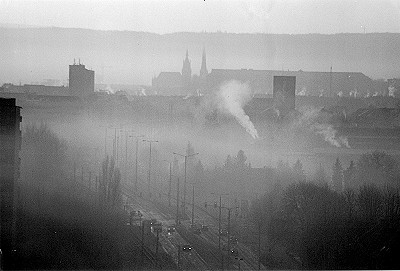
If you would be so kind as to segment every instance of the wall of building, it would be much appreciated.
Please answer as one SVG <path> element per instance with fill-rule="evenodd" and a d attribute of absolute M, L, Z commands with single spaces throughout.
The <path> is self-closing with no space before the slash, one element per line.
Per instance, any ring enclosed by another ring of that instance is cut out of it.
<path fill-rule="evenodd" d="M 273 76 L 296 76 L 296 93 L 307 95 L 331 97 L 337 96 L 341 91 L 343 96 L 349 96 L 356 91 L 360 95 L 367 95 L 367 93 L 375 93 L 374 83 L 370 78 L 361 73 L 355 72 L 317 72 L 295 71 L 261 70 L 243 69 L 237 70 L 213 69 L 207 78 L 207 84 L 210 91 L 216 90 L 224 81 L 235 80 L 248 83 L 254 93 L 273 94 Z"/>
<path fill-rule="evenodd" d="M 94 80 L 95 76 L 94 71 L 86 69 L 85 65 L 79 64 L 72 64 L 74 65 L 69 65 L 69 85 L 70 95 L 73 96 L 86 96 L 90 95 L 94 93 Z"/>
<path fill-rule="evenodd" d="M 20 112 L 20 108 L 16 106 L 15 99 L 4 99 L 0 98 L 0 192 L 1 196 L 0 211 L 0 223 L 1 225 L 0 242 L 3 260 L 3 268 L 8 269 L 12 263 L 10 261 L 12 245 L 12 240 L 14 233 L 13 229 L 14 211 L 14 202 L 15 192 L 17 185 L 17 181 L 19 178 L 19 164 L 20 166 L 19 152 L 21 148 L 21 136 L 20 125 L 21 119 Z"/>

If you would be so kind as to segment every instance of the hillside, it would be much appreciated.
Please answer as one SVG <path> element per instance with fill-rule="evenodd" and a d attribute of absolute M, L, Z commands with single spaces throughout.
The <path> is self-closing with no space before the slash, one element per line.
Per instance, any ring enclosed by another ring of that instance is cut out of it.
<path fill-rule="evenodd" d="M 83 63 L 96 71 L 97 81 L 101 82 L 103 72 L 105 82 L 145 84 L 151 84 L 151 77 L 162 71 L 181 71 L 183 59 L 187 48 L 191 59 L 193 73 L 198 74 L 200 69 L 202 48 L 206 46 L 207 56 L 207 64 L 209 71 L 213 68 L 225 68 L 282 69 L 314 71 L 329 71 L 331 64 L 334 71 L 359 71 L 373 78 L 391 78 L 400 76 L 400 55 L 397 50 L 400 46 L 400 34 L 387 33 L 322 35 L 318 34 L 292 35 L 264 34 L 198 33 L 178 33 L 162 35 L 142 32 L 122 31 L 104 31 L 80 29 L 48 28 L 4 28 L 0 29 L 0 82 L 26 83 L 42 81 L 44 79 L 58 79 L 67 82 L 68 74 L 68 65 L 72 63 L 74 58 L 80 58 Z"/>

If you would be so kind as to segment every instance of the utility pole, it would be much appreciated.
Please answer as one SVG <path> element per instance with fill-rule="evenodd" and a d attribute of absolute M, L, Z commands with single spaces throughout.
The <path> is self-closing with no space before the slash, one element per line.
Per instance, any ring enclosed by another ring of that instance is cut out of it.
<path fill-rule="evenodd" d="M 91 171 L 89 171 L 89 177 L 88 182 L 89 186 L 89 190 L 91 190 Z"/>
<path fill-rule="evenodd" d="M 330 68 L 330 95 L 334 95 L 332 93 L 332 65 Z"/>
<path fill-rule="evenodd" d="M 105 138 L 104 147 L 105 153 L 104 155 L 106 158 L 107 154 L 107 127 L 105 127 Z"/>
<path fill-rule="evenodd" d="M 218 195 L 219 197 L 219 231 L 218 235 L 219 239 L 219 249 L 221 249 L 221 218 L 222 202 L 222 196 L 230 195 L 228 194 L 221 193 L 223 194 L 215 193 L 210 193 L 213 195 Z"/>
<path fill-rule="evenodd" d="M 169 166 L 169 181 L 168 196 L 168 203 L 170 207 L 171 205 L 171 194 L 172 178 L 172 164 L 170 161 Z"/>
<path fill-rule="evenodd" d="M 128 146 L 127 148 L 128 142 L 128 131 L 125 131 L 125 161 L 124 165 L 125 171 L 125 179 L 127 176 L 127 154 Z"/>
<path fill-rule="evenodd" d="M 180 267 L 180 260 L 181 256 L 180 258 L 181 250 L 181 246 L 179 245 L 177 245 L 178 251 L 178 256 L 177 267 L 179 271 Z"/>
<path fill-rule="evenodd" d="M 144 224 L 142 220 L 141 223 L 141 231 L 142 229 L 141 236 L 141 251 L 142 257 L 141 257 L 143 261 L 142 263 L 144 263 L 144 257 L 145 259 L 144 252 Z"/>
<path fill-rule="evenodd" d="M 219 203 L 219 231 L 218 236 L 219 240 L 218 241 L 219 249 L 221 249 L 221 214 L 222 197 L 220 194 Z"/>
<path fill-rule="evenodd" d="M 148 142 L 150 144 L 149 159 L 149 163 L 148 180 L 148 189 L 149 197 L 151 198 L 150 186 L 151 174 L 151 149 L 152 143 L 156 143 L 159 141 L 153 140 L 143 140 L 144 142 Z"/>
<path fill-rule="evenodd" d="M 227 265 L 229 271 L 230 265 L 230 255 L 231 251 L 230 242 L 230 225 L 231 209 L 233 208 L 228 208 L 228 226 L 227 230 L 228 246 L 228 258 Z"/>
<path fill-rule="evenodd" d="M 138 182 L 138 144 L 139 140 L 138 142 L 139 137 L 143 137 L 143 135 L 138 135 L 140 136 L 134 136 L 136 139 L 136 154 L 135 152 L 136 157 L 135 172 L 135 185 L 134 190 L 135 188 L 135 192 L 137 195 L 138 186 L 137 188 Z"/>
<path fill-rule="evenodd" d="M 193 184 L 192 199 L 192 229 L 194 226 L 194 197 L 195 193 L 194 195 L 195 189 L 194 184 Z"/>
<path fill-rule="evenodd" d="M 200 153 L 196 153 L 189 155 L 185 155 L 173 152 L 173 154 L 175 154 L 181 156 L 185 158 L 184 173 L 184 187 L 183 204 L 183 211 L 184 215 L 186 212 L 185 208 L 186 200 L 186 189 L 187 171 L 187 158 L 190 157 L 194 156 Z"/>
<path fill-rule="evenodd" d="M 180 183 L 179 180 L 179 176 L 177 179 L 177 202 L 176 217 L 176 225 L 180 224 L 179 223 L 179 195 L 180 197 L 179 192 Z"/>
<path fill-rule="evenodd" d="M 74 162 L 74 166 L 73 170 L 74 174 L 74 186 L 76 183 L 76 158 L 75 156 Z"/>

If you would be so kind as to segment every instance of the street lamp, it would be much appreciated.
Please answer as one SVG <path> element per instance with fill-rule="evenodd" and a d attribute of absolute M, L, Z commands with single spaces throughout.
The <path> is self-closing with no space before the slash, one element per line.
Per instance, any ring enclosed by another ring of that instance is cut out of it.
<path fill-rule="evenodd" d="M 162 160 L 169 163 L 169 177 L 168 194 L 168 205 L 171 206 L 171 193 L 172 177 L 172 164 L 171 162 L 167 160 Z"/>
<path fill-rule="evenodd" d="M 135 170 L 135 185 L 134 190 L 135 188 L 135 193 L 137 193 L 138 177 L 138 144 L 139 140 L 137 140 L 141 137 L 144 137 L 144 135 L 139 135 L 137 136 L 129 136 L 131 137 L 135 137 L 136 139 L 136 155 L 135 153 L 136 157 Z"/>
<path fill-rule="evenodd" d="M 235 257 L 236 260 L 238 260 L 238 270 L 240 271 L 241 270 L 240 261 L 243 261 L 244 259 L 239 257 Z"/>
<path fill-rule="evenodd" d="M 218 234 L 219 242 L 219 249 L 221 249 L 221 217 L 222 201 L 222 196 L 225 196 L 230 194 L 211 193 L 213 195 L 218 195 L 219 197 L 219 230 Z"/>
<path fill-rule="evenodd" d="M 183 205 L 183 212 L 185 215 L 186 211 L 185 213 L 186 196 L 186 179 L 187 173 L 186 175 L 187 169 L 187 158 L 190 157 L 194 156 L 200 153 L 196 153 L 189 155 L 185 155 L 173 152 L 173 154 L 181 156 L 185 158 L 184 175 L 184 188 Z"/>
<path fill-rule="evenodd" d="M 141 140 L 144 142 L 148 142 L 150 144 L 149 159 L 149 163 L 148 180 L 148 190 L 149 196 L 151 199 L 150 186 L 150 182 L 151 166 L 151 149 L 152 143 L 158 143 L 158 141 L 154 140 Z"/>

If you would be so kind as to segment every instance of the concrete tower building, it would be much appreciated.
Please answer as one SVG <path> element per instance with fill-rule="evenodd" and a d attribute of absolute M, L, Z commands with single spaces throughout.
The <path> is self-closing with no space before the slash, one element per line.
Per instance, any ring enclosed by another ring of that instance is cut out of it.
<path fill-rule="evenodd" d="M 1 199 L 0 206 L 0 247 L 2 252 L 1 259 L 1 269 L 12 269 L 12 255 L 14 232 L 13 228 L 15 218 L 14 215 L 14 199 L 16 192 L 17 182 L 19 178 L 19 173 L 20 161 L 19 154 L 21 147 L 21 135 L 20 124 L 21 120 L 20 111 L 20 107 L 16 106 L 16 102 L 15 98 L 9 99 L 0 98 L 0 195 Z"/>
<path fill-rule="evenodd" d="M 69 90 L 71 96 L 80 96 L 78 97 L 88 96 L 94 93 L 94 81 L 95 75 L 94 71 L 86 69 L 84 65 L 79 62 L 77 65 L 74 60 L 74 65 L 69 65 Z"/>

